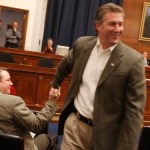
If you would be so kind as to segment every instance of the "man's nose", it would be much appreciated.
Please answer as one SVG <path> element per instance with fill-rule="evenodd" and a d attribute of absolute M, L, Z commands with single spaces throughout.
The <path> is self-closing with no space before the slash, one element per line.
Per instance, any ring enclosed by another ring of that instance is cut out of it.
<path fill-rule="evenodd" d="M 10 85 L 13 85 L 12 81 L 10 81 Z"/>
<path fill-rule="evenodd" d="M 119 33 L 123 31 L 123 28 L 118 25 L 117 24 L 114 30 L 114 32 Z"/>

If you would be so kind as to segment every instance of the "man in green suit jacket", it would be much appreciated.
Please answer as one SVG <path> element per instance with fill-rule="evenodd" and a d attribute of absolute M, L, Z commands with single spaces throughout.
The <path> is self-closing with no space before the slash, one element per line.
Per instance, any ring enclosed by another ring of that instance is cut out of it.
<path fill-rule="evenodd" d="M 64 133 L 61 150 L 137 150 L 138 140 L 143 118 L 144 109 L 146 100 L 146 87 L 145 72 L 143 64 L 144 60 L 142 55 L 136 51 L 121 42 L 120 39 L 123 29 L 124 12 L 121 7 L 112 3 L 104 5 L 98 9 L 95 18 L 95 24 L 98 36 L 96 37 L 82 37 L 77 39 L 67 56 L 64 57 L 60 63 L 57 71 L 52 82 L 52 87 L 50 91 L 50 96 L 60 91 L 58 89 L 66 76 L 72 73 L 72 78 L 68 92 L 62 110 L 59 121 L 59 132 L 60 134 Z"/>
<path fill-rule="evenodd" d="M 48 100 L 43 108 L 35 115 L 26 105 L 24 101 L 21 97 L 12 95 L 10 95 L 10 89 L 12 84 L 11 79 L 9 73 L 5 70 L 0 68 L 0 131 L 8 134 L 17 135 L 24 138 L 24 149 L 27 150 L 46 150 L 50 143 L 51 142 L 47 134 L 40 134 L 46 126 L 47 126 L 49 122 L 57 110 L 58 106 L 56 102 L 59 96 L 60 95 L 52 96 L 51 96 L 49 100 Z M 30 132 L 36 133 L 39 134 L 39 135 L 34 138 L 33 139 Z"/>

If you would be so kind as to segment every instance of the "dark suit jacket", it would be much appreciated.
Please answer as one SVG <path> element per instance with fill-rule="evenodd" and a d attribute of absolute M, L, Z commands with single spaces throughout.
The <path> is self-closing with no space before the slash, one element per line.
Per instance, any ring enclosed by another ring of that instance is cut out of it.
<path fill-rule="evenodd" d="M 150 66 L 150 59 L 147 59 L 147 65 Z"/>
<path fill-rule="evenodd" d="M 120 42 L 113 51 L 99 80 L 95 93 L 94 105 L 93 120 L 93 146 L 94 150 L 136 150 L 137 148 L 138 137 L 142 122 L 146 97 L 145 71 L 143 65 L 143 56 L 136 51 L 130 48 L 124 44 Z M 82 37 L 77 40 L 74 45 L 72 50 L 70 50 L 68 56 L 64 57 L 59 65 L 58 70 L 55 75 L 52 85 L 55 88 L 59 86 L 67 75 L 72 72 L 72 78 L 69 90 L 67 95 L 65 101 L 60 118 L 59 123 L 59 131 L 60 135 L 63 131 L 64 123 L 66 119 L 70 113 L 74 98 L 79 90 L 79 86 L 82 81 L 82 76 L 88 59 L 94 46 L 96 43 L 97 37 Z"/>
<path fill-rule="evenodd" d="M 49 101 L 46 103 L 44 108 L 36 115 L 28 108 L 24 102 L 20 97 L 6 94 L 3 94 L 1 91 L 0 94 L 0 130 L 5 133 L 16 135 L 20 136 L 24 138 L 24 146 L 25 150 L 37 150 L 36 146 L 34 145 L 34 141 L 31 136 L 30 131 L 35 133 L 39 133 L 43 130 L 50 120 L 56 111 L 57 110 L 57 106 L 54 102 L 50 101 Z"/>

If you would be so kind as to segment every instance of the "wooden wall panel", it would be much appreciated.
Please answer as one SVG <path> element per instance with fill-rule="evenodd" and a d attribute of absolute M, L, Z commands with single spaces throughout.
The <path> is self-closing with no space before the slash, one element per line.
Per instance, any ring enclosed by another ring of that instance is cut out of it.
<path fill-rule="evenodd" d="M 150 2 L 150 0 L 124 0 L 123 2 L 123 6 L 125 13 L 124 31 L 122 37 L 122 41 L 126 44 L 135 49 L 141 53 L 144 51 L 147 51 L 149 53 L 148 57 L 150 58 L 150 42 L 144 41 L 140 41 L 139 39 L 139 35 L 141 20 L 142 16 L 143 6 L 144 2 Z"/>
<path fill-rule="evenodd" d="M 148 54 L 148 58 L 150 58 L 150 42 L 144 41 L 140 41 L 139 38 L 140 27 L 141 23 L 143 7 L 144 2 L 150 2 L 150 0 L 124 0 L 123 2 L 123 6 L 125 13 L 124 31 L 122 37 L 122 41 L 129 46 L 133 48 L 141 53 L 144 51 L 147 51 L 149 55 Z M 147 81 L 147 90 L 146 88 L 147 94 L 147 100 L 144 115 L 144 125 L 150 125 L 150 81 Z M 146 78 L 150 79 L 150 68 L 146 68 Z"/>

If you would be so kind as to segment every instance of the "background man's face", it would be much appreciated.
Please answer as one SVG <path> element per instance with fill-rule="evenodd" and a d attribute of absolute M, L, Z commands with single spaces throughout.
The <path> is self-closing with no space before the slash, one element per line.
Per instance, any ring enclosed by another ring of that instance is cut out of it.
<path fill-rule="evenodd" d="M 0 20 L 0 30 L 2 27 L 2 22 Z"/>
<path fill-rule="evenodd" d="M 144 52 L 143 54 L 144 58 L 147 58 L 148 55 L 147 52 Z"/>
<path fill-rule="evenodd" d="M 13 22 L 13 26 L 12 24 L 13 29 L 16 29 L 17 31 L 18 27 L 18 23 L 17 22 Z"/>

